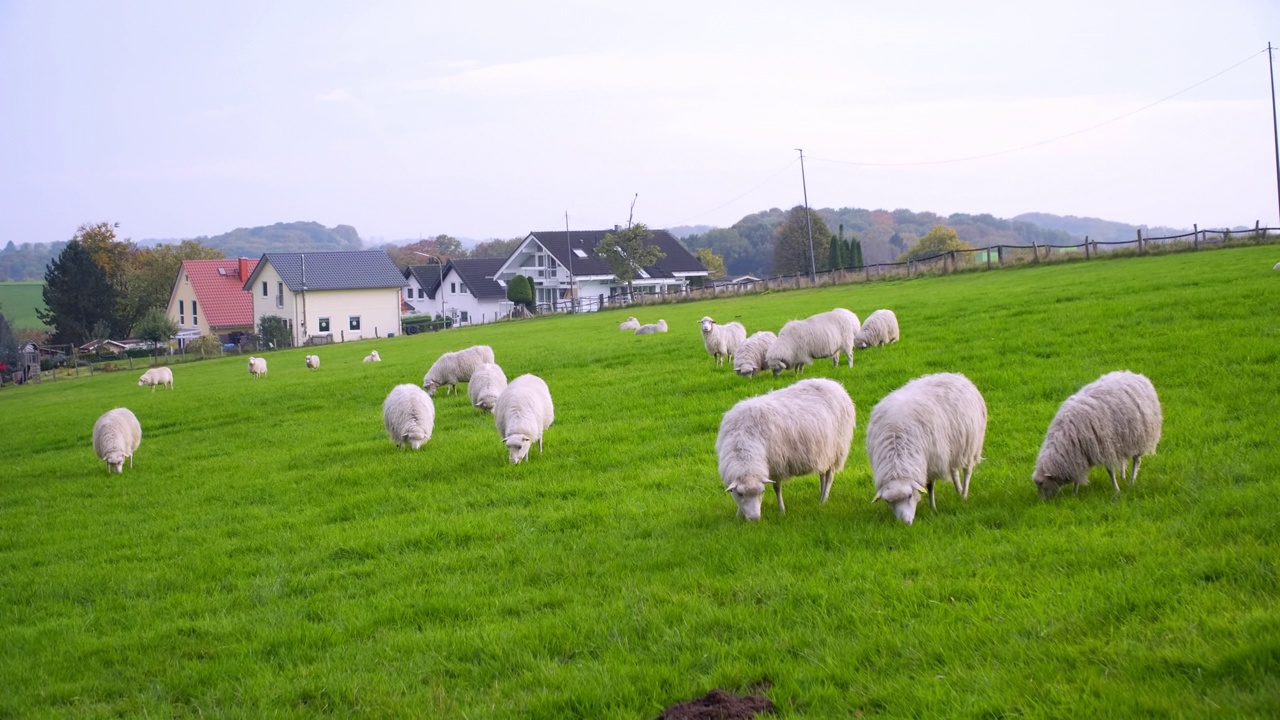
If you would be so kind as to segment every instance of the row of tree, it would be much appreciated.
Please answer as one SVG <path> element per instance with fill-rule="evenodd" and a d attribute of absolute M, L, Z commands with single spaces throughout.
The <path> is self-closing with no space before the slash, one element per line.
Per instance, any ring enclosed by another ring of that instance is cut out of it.
<path fill-rule="evenodd" d="M 448 235 L 441 234 L 434 237 L 400 245 L 389 243 L 382 246 L 394 263 L 402 270 L 411 266 L 430 264 L 446 264 L 450 259 L 469 258 L 504 258 L 510 255 L 525 238 L 519 237 L 504 240 L 494 239 L 479 243 L 469 250 L 458 239 Z"/>

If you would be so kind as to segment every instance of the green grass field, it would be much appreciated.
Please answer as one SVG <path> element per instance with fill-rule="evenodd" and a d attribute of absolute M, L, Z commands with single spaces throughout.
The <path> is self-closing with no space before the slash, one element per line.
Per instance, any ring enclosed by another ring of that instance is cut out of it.
<path fill-rule="evenodd" d="M 789 292 L 632 310 L 645 322 L 667 319 L 671 333 L 641 338 L 614 330 L 627 313 L 558 317 L 318 349 L 323 368 L 307 372 L 301 350 L 272 353 L 267 377 L 252 381 L 241 358 L 177 365 L 175 391 L 138 389 L 137 371 L 0 391 L 5 465 L 0 497 L 0 717 L 153 715 L 645 718 L 716 687 L 742 692 L 762 682 L 784 717 L 914 716 L 946 717 L 1280 716 L 1280 414 L 1280 309 L 1274 247 L 1257 247 Z M 895 309 L 903 330 L 899 345 L 859 352 L 853 369 L 818 363 L 805 375 L 842 380 L 859 408 L 854 450 L 824 507 L 813 475 L 790 482 L 785 517 L 766 499 L 761 523 L 743 524 L 719 482 L 713 445 L 721 415 L 738 400 L 793 382 L 793 375 L 745 380 L 715 366 L 701 347 L 697 318 L 740 319 L 752 332 L 833 307 Z M 874 494 L 862 438 L 874 402 L 912 377 L 935 371 L 963 371 L 981 388 L 991 412 L 986 445 L 967 503 L 941 482 L 937 511 L 922 507 L 912 527 L 901 526 Z M 1150 376 L 1164 403 L 1164 438 L 1136 484 L 1115 497 L 1101 468 L 1084 490 L 1041 502 L 1029 478 L 1043 433 L 1061 400 L 1106 371 L 1127 368 Z M 381 401 L 396 383 L 418 383 L 439 352 L 489 343 L 510 378 L 530 371 L 547 379 L 558 407 L 541 456 L 512 467 L 491 420 L 455 396 L 437 395 L 435 437 L 418 453 L 396 451 L 381 429 Z M 121 404 L 135 411 L 145 430 L 134 468 L 109 476 L 91 450 L 91 426 L 100 413 Z M 385 362 L 359 362 L 375 346 Z"/>
<path fill-rule="evenodd" d="M 45 308 L 42 294 L 44 282 L 0 282 L 0 310 L 13 328 L 48 329 L 36 316 L 36 310 Z"/>

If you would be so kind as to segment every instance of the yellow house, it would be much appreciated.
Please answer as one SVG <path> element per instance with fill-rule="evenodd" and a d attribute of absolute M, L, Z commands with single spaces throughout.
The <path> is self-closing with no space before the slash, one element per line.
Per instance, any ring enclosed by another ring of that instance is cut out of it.
<path fill-rule="evenodd" d="M 242 286 L 259 261 L 245 258 L 217 260 L 191 260 L 183 261 L 173 287 L 166 312 L 168 317 L 178 325 L 180 341 L 206 335 L 218 336 L 226 342 L 236 332 L 253 333 L 255 324 L 252 299 Z"/>

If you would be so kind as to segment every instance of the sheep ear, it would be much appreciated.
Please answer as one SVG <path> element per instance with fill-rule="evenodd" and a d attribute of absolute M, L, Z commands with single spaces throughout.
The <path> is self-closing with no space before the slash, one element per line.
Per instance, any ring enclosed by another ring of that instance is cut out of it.
<path fill-rule="evenodd" d="M 878 490 L 871 502 L 873 504 L 878 501 L 882 499 L 882 495 Z"/>
<path fill-rule="evenodd" d="M 764 482 L 766 484 L 776 484 L 776 481 L 775 481 L 771 479 L 765 479 Z"/>
<path fill-rule="evenodd" d="M 738 485 L 737 483 L 732 483 L 726 488 L 726 492 L 730 492 L 730 493 L 737 489 Z"/>

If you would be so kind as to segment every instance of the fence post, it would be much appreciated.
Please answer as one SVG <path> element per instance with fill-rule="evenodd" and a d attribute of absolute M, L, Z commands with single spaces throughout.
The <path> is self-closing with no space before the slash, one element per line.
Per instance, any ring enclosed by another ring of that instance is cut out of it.
<path fill-rule="evenodd" d="M 953 250 L 950 252 L 951 270 L 952 273 L 956 272 L 958 266 L 957 263 L 957 250 Z"/>
<path fill-rule="evenodd" d="M 990 270 L 991 268 L 991 256 L 992 254 L 989 247 L 986 252 L 986 257 L 987 269 Z"/>
<path fill-rule="evenodd" d="M 1085 247 L 1086 260 L 1090 259 L 1090 242 L 1088 237 L 1086 234 L 1084 243 Z"/>
<path fill-rule="evenodd" d="M 1137 240 L 1138 250 L 1139 254 L 1142 254 L 1144 250 L 1144 245 L 1141 228 L 1137 228 Z"/>
<path fill-rule="evenodd" d="M 1198 224 L 1193 224 L 1193 249 L 1198 250 L 1198 236 L 1199 238 Z"/>
<path fill-rule="evenodd" d="M 996 246 L 998 263 L 1003 268 L 1003 245 Z"/>
<path fill-rule="evenodd" d="M 870 266 L 864 264 L 864 272 L 865 280 L 869 282 L 870 278 Z"/>
<path fill-rule="evenodd" d="M 1033 245 L 1034 263 L 1038 264 L 1040 259 L 1039 256 L 1039 248 L 1037 243 L 1033 240 Z"/>

